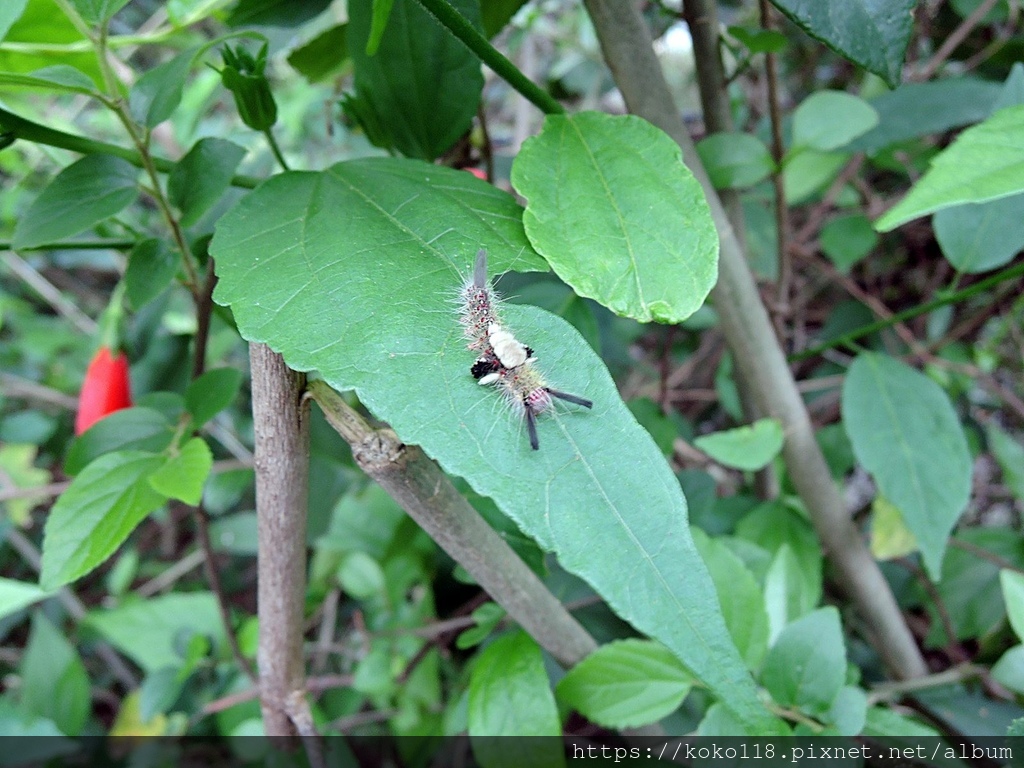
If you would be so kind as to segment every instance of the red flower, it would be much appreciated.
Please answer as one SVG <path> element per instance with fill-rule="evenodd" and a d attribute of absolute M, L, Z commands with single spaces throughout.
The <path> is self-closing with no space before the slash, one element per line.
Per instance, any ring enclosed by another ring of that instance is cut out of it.
<path fill-rule="evenodd" d="M 82 434 L 96 422 L 113 412 L 132 406 L 129 377 L 128 358 L 120 351 L 113 357 L 109 348 L 101 345 L 90 363 L 81 389 L 75 426 L 76 435 Z"/>

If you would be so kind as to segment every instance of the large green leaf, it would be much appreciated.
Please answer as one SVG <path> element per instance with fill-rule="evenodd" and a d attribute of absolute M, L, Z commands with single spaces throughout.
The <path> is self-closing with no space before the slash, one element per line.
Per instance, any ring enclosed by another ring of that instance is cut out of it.
<path fill-rule="evenodd" d="M 546 257 L 558 275 L 581 295 L 592 298 L 618 314 L 642 321 L 679 322 L 697 311 L 717 280 L 718 237 L 701 187 L 683 163 L 679 146 L 660 130 L 640 118 L 589 112 L 572 116 L 548 115 L 541 133 L 525 142 L 513 165 L 512 184 L 529 201 L 523 222 L 533 246 Z"/>
<path fill-rule="evenodd" d="M 553 386 L 595 400 L 593 412 L 567 406 L 539 419 L 540 451 L 530 451 L 523 425 L 489 387 L 479 387 L 468 371 L 473 361 L 451 305 L 479 247 L 487 247 L 494 271 L 542 269 L 521 228 L 521 210 L 510 196 L 464 173 L 408 160 L 372 159 L 341 163 L 322 173 L 285 173 L 266 182 L 222 217 L 210 247 L 221 278 L 214 299 L 231 307 L 243 337 L 270 344 L 295 370 L 317 370 L 335 389 L 353 389 L 376 416 L 389 422 L 405 441 L 419 445 L 448 471 L 463 477 L 548 550 L 556 553 L 566 568 L 588 580 L 623 617 L 670 648 L 753 728 L 772 727 L 723 623 L 712 584 L 688 534 L 685 499 L 661 453 L 622 402 L 603 363 L 568 323 L 535 307 L 506 305 L 503 311 L 509 327 L 536 350 L 539 366 Z"/>
<path fill-rule="evenodd" d="M 903 60 L 913 26 L 913 10 L 918 0 L 772 0 L 773 4 L 809 34 L 840 54 L 881 77 L 894 88 L 900 81 Z"/>
<path fill-rule="evenodd" d="M 108 558 L 146 516 L 167 499 L 149 486 L 147 478 L 165 462 L 163 456 L 128 450 L 106 454 L 90 464 L 79 474 L 53 507 L 46 522 L 42 556 L 41 587 L 51 590 L 76 579 L 90 571 Z"/>
<path fill-rule="evenodd" d="M 978 203 L 1024 192 L 1024 104 L 1001 109 L 983 122 L 964 131 L 953 144 L 935 157 L 929 169 L 900 202 L 876 221 L 878 231 L 889 231 L 906 222 L 935 211 L 963 203 Z"/>
<path fill-rule="evenodd" d="M 471 737 L 517 736 L 524 737 L 561 736 L 561 730 L 558 713 L 548 680 L 541 651 L 535 641 L 520 631 L 498 639 L 480 654 L 471 673 L 468 695 L 468 730 Z M 508 739 L 480 738 L 473 741 L 474 752 L 481 764 L 493 768 L 508 766 L 564 766 L 564 759 L 560 741 L 556 739 Z"/>
<path fill-rule="evenodd" d="M 939 577 L 948 534 L 967 505 L 971 488 L 972 462 L 962 427 L 948 398 L 935 382 L 899 361 L 881 354 L 865 353 L 858 356 L 847 373 L 842 394 L 843 422 L 858 460 L 874 477 L 881 493 L 899 509 L 918 542 L 926 568 L 935 578 Z"/>
<path fill-rule="evenodd" d="M 447 151 L 470 126 L 479 104 L 483 78 L 479 60 L 432 16 L 414 0 L 395 0 L 378 48 L 372 56 L 367 53 L 375 4 L 368 0 L 356 0 L 348 5 L 347 48 L 353 58 L 355 94 L 350 99 L 354 107 L 346 107 L 350 114 L 359 115 L 372 141 L 411 157 L 432 160 Z M 479 3 L 472 0 L 456 0 L 452 5 L 479 28 Z"/>
<path fill-rule="evenodd" d="M 215 596 L 209 592 L 194 592 L 185 594 L 172 594 L 123 605 L 111 610 L 94 611 L 86 618 L 86 624 L 127 655 L 149 673 L 168 667 L 181 667 L 185 661 L 183 635 L 201 634 L 211 638 L 217 643 L 224 642 L 224 631 Z"/>
<path fill-rule="evenodd" d="M 15 228 L 13 244 L 15 248 L 29 248 L 72 236 L 116 214 L 138 197 L 137 170 L 125 160 L 108 155 L 96 154 L 83 157 L 60 172 L 43 191 L 19 220 Z"/>

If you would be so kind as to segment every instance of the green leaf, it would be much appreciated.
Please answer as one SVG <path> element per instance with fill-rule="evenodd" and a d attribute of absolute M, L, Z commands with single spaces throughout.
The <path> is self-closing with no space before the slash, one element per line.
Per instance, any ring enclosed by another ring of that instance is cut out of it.
<path fill-rule="evenodd" d="M 177 455 L 173 456 L 161 467 L 150 475 L 149 482 L 153 489 L 164 496 L 176 499 L 193 506 L 198 505 L 202 497 L 202 489 L 211 469 L 213 458 L 210 449 L 202 438 L 196 437 L 190 440 L 182 447 Z"/>
<path fill-rule="evenodd" d="M 23 13 L 29 0 L 7 0 L 7 2 L 0 4 L 0 41 L 2 41 L 11 27 Z"/>
<path fill-rule="evenodd" d="M 1017 693 L 1024 693 L 1024 645 L 1019 644 L 1010 648 L 1000 657 L 991 670 L 991 674 L 996 681 L 1007 688 Z"/>
<path fill-rule="evenodd" d="M 386 583 L 384 571 L 374 558 L 362 552 L 355 551 L 348 554 L 344 557 L 337 573 L 339 583 L 344 590 L 355 599 L 364 600 L 384 593 Z"/>
<path fill-rule="evenodd" d="M 820 41 L 840 55 L 876 74 L 894 88 L 900 81 L 903 60 L 913 27 L 913 13 L 917 0 L 894 0 L 879 3 L 874 0 L 773 0 L 774 5 L 811 36 Z"/>
<path fill-rule="evenodd" d="M 867 713 L 865 727 L 863 731 L 864 736 L 887 737 L 939 737 L 939 733 L 933 729 L 913 719 L 888 708 L 875 706 L 869 709 Z"/>
<path fill-rule="evenodd" d="M 74 647 L 40 610 L 33 614 L 31 631 L 21 665 L 21 708 L 25 714 L 50 719 L 64 735 L 79 736 L 86 723 L 91 707 L 89 680 L 86 670 Z"/>
<path fill-rule="evenodd" d="M 573 116 L 549 115 L 540 134 L 527 140 L 513 163 L 512 184 L 528 201 L 523 223 L 534 247 L 547 258 L 556 273 L 580 295 L 592 298 L 616 313 L 643 322 L 679 323 L 701 307 L 717 278 L 718 237 L 701 187 L 682 161 L 680 148 L 665 133 L 638 117 L 585 112 Z"/>
<path fill-rule="evenodd" d="M 788 544 L 784 544 L 777 550 L 764 579 L 764 603 L 768 624 L 768 632 L 769 642 L 774 641 L 788 624 L 810 612 L 814 608 L 821 591 L 820 581 L 814 573 L 805 572 L 793 550 Z"/>
<path fill-rule="evenodd" d="M 478 247 L 487 247 L 493 271 L 538 269 L 544 263 L 531 251 L 520 225 L 521 210 L 510 196 L 466 173 L 407 160 L 369 159 L 341 163 L 322 173 L 285 173 L 268 180 L 222 217 L 210 247 L 221 275 L 214 299 L 230 306 L 244 338 L 269 343 L 295 370 L 316 370 L 337 390 L 355 389 L 361 402 L 411 444 L 419 445 L 450 473 L 464 478 L 574 573 L 591 583 L 627 621 L 670 648 L 753 728 L 773 728 L 723 624 L 714 590 L 685 526 L 685 500 L 661 452 L 624 406 L 602 362 L 567 322 L 530 306 L 505 304 L 502 311 L 507 326 L 539 352 L 538 367 L 555 387 L 595 400 L 593 412 L 568 407 L 538 421 L 541 450 L 531 452 L 522 422 L 499 406 L 499 394 L 477 384 L 468 371 L 474 360 L 449 302 L 469 272 Z M 608 451 L 608 434 L 615 434 L 618 450 Z"/>
<path fill-rule="evenodd" d="M 227 140 L 215 138 L 204 138 L 199 140 L 175 166 L 168 178 L 168 193 L 172 202 L 182 213 L 181 222 L 183 226 L 189 227 L 195 224 L 221 197 L 231 182 L 232 176 L 246 153 L 245 149 Z"/>
<path fill-rule="evenodd" d="M 37 446 L 30 444 L 6 443 L 0 442 L 0 471 L 3 477 L 5 486 L 22 489 L 42 487 L 52 481 L 52 476 L 50 472 L 35 466 L 38 450 Z M 4 501 L 5 521 L 17 525 L 30 525 L 32 510 L 46 499 L 46 495 L 38 497 L 15 498 Z"/>
<path fill-rule="evenodd" d="M 339 73 L 350 59 L 347 46 L 347 24 L 340 24 L 331 27 L 303 45 L 290 52 L 287 59 L 290 65 L 312 84 L 323 81 L 331 76 Z"/>
<path fill-rule="evenodd" d="M 867 696 L 863 690 L 854 686 L 844 686 L 840 690 L 823 719 L 832 724 L 836 735 L 855 737 L 861 733 L 865 724 L 867 712 Z"/>
<path fill-rule="evenodd" d="M 942 389 L 929 378 L 895 359 L 880 354 L 864 353 L 857 357 L 847 373 L 842 392 L 842 418 L 858 460 L 873 476 L 881 493 L 900 510 L 908 527 L 919 543 L 926 568 L 933 577 L 938 578 L 948 535 L 967 504 L 971 490 L 972 463 L 963 429 L 951 404 Z"/>
<path fill-rule="evenodd" d="M 348 49 L 353 57 L 355 96 L 360 105 L 360 114 L 370 113 L 378 130 L 367 133 L 374 142 L 410 157 L 433 160 L 449 149 L 470 127 L 478 107 L 483 80 L 479 59 L 414 0 L 395 0 L 376 55 L 367 55 L 374 9 L 368 0 L 362 0 L 349 6 Z M 479 5 L 471 0 L 455 0 L 454 7 L 475 26 L 479 27 Z"/>
<path fill-rule="evenodd" d="M 92 25 L 100 25 L 105 23 L 120 9 L 127 4 L 128 0 L 71 0 L 72 4 L 85 21 Z"/>
<path fill-rule="evenodd" d="M 116 412 L 100 420 L 75 440 L 67 454 L 64 470 L 68 475 L 76 475 L 97 458 L 114 451 L 131 449 L 151 453 L 161 452 L 169 446 L 174 436 L 174 428 L 160 412 L 146 407 L 137 406 Z"/>
<path fill-rule="evenodd" d="M 736 526 L 736 535 L 770 552 L 773 558 L 785 547 L 791 549 L 799 564 L 798 569 L 809 587 L 811 605 L 815 605 L 820 598 L 822 585 L 822 559 L 821 546 L 813 529 L 806 517 L 782 501 L 764 502 L 747 514 Z"/>
<path fill-rule="evenodd" d="M 821 229 L 820 244 L 823 252 L 841 272 L 846 273 L 877 246 L 879 238 L 867 217 L 860 213 L 838 216 L 832 219 Z"/>
<path fill-rule="evenodd" d="M 740 189 L 753 186 L 768 176 L 774 168 L 774 163 L 767 148 L 757 137 L 744 133 L 715 133 L 697 143 L 696 148 L 703 164 L 712 182 L 716 189 Z"/>
<path fill-rule="evenodd" d="M 33 604 L 50 596 L 50 593 L 31 583 L 0 577 L 0 619 L 4 619 L 13 614 Z"/>
<path fill-rule="evenodd" d="M 1017 227 L 1007 226 L 1008 222 L 1020 221 L 1024 216 L 1024 193 L 983 203 L 967 204 L 941 209 L 934 214 L 933 225 L 935 234 L 944 256 L 957 270 L 967 273 L 979 273 L 1000 267 L 1010 262 L 1024 247 L 1024 231 Z"/>
<path fill-rule="evenodd" d="M 378 49 L 389 19 L 394 4 L 394 0 L 372 0 L 372 18 L 370 31 L 366 45 L 366 52 L 367 56 L 374 56 Z"/>
<path fill-rule="evenodd" d="M 990 449 L 1001 469 L 1004 482 L 1017 499 L 1024 500 L 1024 446 L 1000 428 L 995 423 L 990 421 L 987 432 L 987 436 Z"/>
<path fill-rule="evenodd" d="M 471 617 L 476 624 L 459 635 L 456 641 L 456 647 L 460 649 L 468 649 L 482 642 L 488 637 L 502 619 L 506 617 L 506 612 L 498 604 L 488 601 L 473 611 Z"/>
<path fill-rule="evenodd" d="M 49 45 L 60 46 L 59 60 L 63 65 L 73 66 L 86 73 L 95 81 L 99 83 L 100 75 L 95 54 L 84 33 L 76 27 L 66 13 L 55 3 L 36 0 L 26 3 L 21 0 L 5 1 L 0 4 L 0 22 L 9 26 L 3 39 L 5 43 L 29 43 L 21 50 L 13 50 L 15 46 L 4 46 L 0 51 L 0 70 L 4 71 L 26 73 L 53 65 L 56 56 L 54 50 L 39 50 Z"/>
<path fill-rule="evenodd" d="M 184 664 L 188 638 L 198 634 L 213 638 L 218 645 L 225 641 L 224 632 L 215 596 L 208 591 L 170 594 L 123 605 L 110 610 L 92 611 L 83 622 L 128 656 L 149 674 L 167 667 L 179 668 Z"/>
<path fill-rule="evenodd" d="M 60 64 L 34 71 L 28 75 L 18 73 L 0 72 L 0 86 L 25 87 L 44 90 L 77 93 L 89 95 L 96 93 L 97 89 L 95 83 L 86 75 L 76 68 L 65 64 Z"/>
<path fill-rule="evenodd" d="M 151 128 L 170 118 L 181 101 L 184 84 L 198 50 L 192 47 L 173 58 L 146 71 L 134 84 L 129 94 L 129 108 L 133 118 L 147 127 Z"/>
<path fill-rule="evenodd" d="M 153 490 L 147 478 L 164 463 L 164 457 L 138 451 L 125 450 L 107 454 L 90 463 L 73 481 L 71 485 L 58 499 L 46 521 L 42 557 L 41 587 L 51 591 L 84 575 L 106 560 L 145 517 L 164 503 L 165 497 Z"/>
<path fill-rule="evenodd" d="M 176 276 L 180 262 L 180 255 L 171 249 L 164 240 L 150 238 L 138 242 L 129 254 L 128 263 L 124 278 L 127 296 L 133 308 L 137 310 L 162 293 Z"/>
<path fill-rule="evenodd" d="M 749 471 L 758 470 L 768 465 L 782 449 L 784 438 L 781 423 L 774 419 L 760 419 L 752 424 L 699 437 L 694 440 L 694 445 L 713 459 L 726 466 Z"/>
<path fill-rule="evenodd" d="M 739 26 L 729 26 L 727 32 L 744 46 L 753 55 L 761 53 L 772 53 L 781 51 L 787 45 L 787 40 L 784 34 L 775 30 L 767 30 L 754 27 L 750 28 Z"/>
<path fill-rule="evenodd" d="M 493 768 L 508 766 L 564 766 L 564 760 L 560 739 L 527 739 L 520 742 L 480 737 L 509 736 L 561 736 L 561 729 L 558 714 L 539 646 L 525 632 L 519 631 L 498 639 L 481 652 L 472 669 L 468 693 L 468 729 L 475 756 L 480 764 Z"/>
<path fill-rule="evenodd" d="M 1019 639 L 1024 638 L 1024 575 L 1008 569 L 1002 569 L 999 574 L 1000 583 L 1009 621 Z"/>
<path fill-rule="evenodd" d="M 879 125 L 845 147 L 847 151 L 875 152 L 885 147 L 914 138 L 939 133 L 978 122 L 988 117 L 1002 88 L 996 83 L 975 78 L 964 77 L 920 83 L 910 83 L 874 98 L 869 102 L 879 115 Z"/>
<path fill-rule="evenodd" d="M 843 685 L 846 673 L 846 656 L 843 636 L 838 611 L 830 606 L 815 611 L 789 624 L 782 632 L 766 656 L 760 679 L 776 703 L 785 706 L 796 706 L 810 713 L 827 712 Z"/>
<path fill-rule="evenodd" d="M 996 631 L 1006 620 L 1006 605 L 1000 585 L 1000 564 L 1006 564 L 1019 570 L 1024 570 L 1024 544 L 1018 532 L 1005 527 L 984 527 L 964 530 L 954 538 L 965 543 L 963 548 L 951 547 L 943 561 L 942 578 L 938 585 L 939 595 L 955 634 L 955 638 L 946 638 L 942 620 L 932 601 L 927 602 L 932 620 L 932 629 L 925 643 L 930 647 L 944 646 L 950 642 L 981 637 Z M 975 553 L 980 550 L 986 550 L 982 557 Z"/>
<path fill-rule="evenodd" d="M 225 22 L 229 27 L 266 26 L 291 28 L 299 26 L 321 14 L 330 4 L 331 0 L 305 0 L 299 4 L 291 0 L 240 0 L 231 10 Z"/>
<path fill-rule="evenodd" d="M 95 154 L 85 156 L 61 171 L 42 192 L 19 220 L 15 228 L 13 244 L 15 248 L 30 248 L 69 237 L 113 216 L 129 205 L 138 197 L 137 170 L 125 160 L 108 155 Z"/>
<path fill-rule="evenodd" d="M 934 157 L 927 172 L 911 189 L 905 198 L 876 221 L 875 226 L 879 231 L 889 231 L 906 222 L 935 211 L 963 203 L 979 203 L 1024 192 L 1024 104 L 1002 109 L 983 122 L 966 130 L 947 148 Z"/>
<path fill-rule="evenodd" d="M 712 538 L 696 528 L 693 533 L 698 550 L 707 565 L 718 594 L 727 627 L 734 642 L 750 670 L 759 668 L 767 647 L 769 632 L 768 616 L 765 609 L 765 599 L 757 580 L 741 559 L 722 541 Z"/>
<path fill-rule="evenodd" d="M 520 8 L 525 4 L 526 0 L 481 0 L 482 26 L 485 35 L 488 39 L 492 38 L 508 24 Z"/>
<path fill-rule="evenodd" d="M 208 371 L 190 383 L 185 394 L 186 407 L 191 414 L 196 428 L 200 427 L 231 403 L 238 394 L 243 377 L 241 372 L 232 368 L 221 368 Z"/>
<path fill-rule="evenodd" d="M 825 152 L 841 148 L 877 125 L 879 116 L 872 106 L 859 97 L 841 91 L 824 90 L 813 93 L 796 108 L 793 118 L 793 129 L 792 151 L 809 148 Z"/>
<path fill-rule="evenodd" d="M 678 709 L 693 684 L 693 679 L 675 656 L 660 644 L 645 640 L 631 639 L 613 642 L 598 649 L 570 670 L 557 686 L 556 695 L 561 704 L 575 710 L 594 723 L 611 729 L 633 728 L 654 723 Z"/>
<path fill-rule="evenodd" d="M 810 149 L 805 149 L 786 158 L 783 172 L 784 192 L 787 205 L 795 205 L 803 202 L 830 184 L 847 161 L 848 155 L 836 152 L 822 152 Z"/>

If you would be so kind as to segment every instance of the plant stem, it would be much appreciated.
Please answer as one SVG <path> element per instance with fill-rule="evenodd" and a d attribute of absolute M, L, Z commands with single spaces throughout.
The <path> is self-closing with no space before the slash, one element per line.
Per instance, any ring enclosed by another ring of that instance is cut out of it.
<path fill-rule="evenodd" d="M 250 343 L 250 357 L 255 444 L 256 500 L 258 535 L 258 618 L 260 628 L 258 658 L 261 705 L 266 736 L 290 736 L 298 733 L 288 713 L 295 710 L 292 694 L 305 692 L 303 651 L 302 642 L 306 568 L 306 524 L 308 493 L 309 442 L 308 407 L 301 399 L 306 377 L 289 369 L 281 356 L 262 343 Z"/>
<path fill-rule="evenodd" d="M 616 0 L 585 0 L 606 60 L 630 111 L 661 127 L 681 146 L 686 163 L 703 186 L 720 238 L 720 277 L 713 296 L 723 329 L 739 370 L 764 412 L 782 421 L 787 438 L 783 449 L 787 469 L 806 506 L 828 556 L 838 569 L 841 583 L 853 599 L 872 632 L 875 647 L 895 676 L 905 678 L 923 675 L 927 668 L 885 579 L 851 520 L 814 436 L 810 419 L 760 297 L 741 247 L 674 104 L 652 46 L 650 34 L 636 6 Z"/>
<path fill-rule="evenodd" d="M 372 429 L 324 380 L 310 382 L 309 393 L 322 409 L 327 420 L 350 445 L 357 464 L 373 479 L 457 562 L 543 647 L 564 667 L 571 667 L 597 648 L 597 643 L 506 543 L 477 513 L 435 463 L 417 447 L 404 445 L 390 429 Z"/>
<path fill-rule="evenodd" d="M 826 350 L 841 346 L 850 346 L 854 340 L 949 304 L 956 303 L 982 292 L 1002 282 L 1024 276 L 1024 263 L 1019 262 L 995 274 L 981 280 L 963 289 L 896 313 L 887 318 L 862 326 L 825 343 L 804 350 L 789 356 L 789 361 L 798 361 L 817 355 Z"/>
<path fill-rule="evenodd" d="M 552 97 L 529 79 L 510 61 L 502 54 L 461 14 L 446 0 L 419 0 L 420 4 L 456 37 L 481 59 L 484 63 L 518 92 L 546 114 L 559 114 L 564 112 L 564 108 Z"/>
<path fill-rule="evenodd" d="M 278 163 L 285 172 L 290 170 L 270 127 L 263 131 L 273 154 Z"/>
<path fill-rule="evenodd" d="M 84 154 L 107 154 L 119 157 L 140 168 L 144 165 L 141 155 L 138 151 L 110 143 L 98 141 L 50 128 L 17 115 L 0 107 L 0 128 L 15 135 L 17 139 L 64 149 Z M 242 175 L 232 176 L 232 185 L 237 187 L 251 189 L 261 183 L 263 179 Z M 168 173 L 174 169 L 176 162 L 151 154 L 150 158 L 154 168 L 163 173 Z"/>
<path fill-rule="evenodd" d="M 778 90 L 778 79 L 776 65 L 776 54 L 768 51 L 765 55 L 765 73 L 767 89 L 767 96 L 772 138 L 772 156 L 774 163 L 772 174 L 775 203 L 777 257 L 779 261 L 779 271 L 777 287 L 777 297 L 778 311 L 784 315 L 788 314 L 790 286 L 792 275 L 792 262 L 788 247 L 788 214 L 783 181 L 782 164 L 784 156 L 784 150 Z M 770 6 L 767 0 L 759 0 L 760 18 L 762 29 L 771 30 Z"/>

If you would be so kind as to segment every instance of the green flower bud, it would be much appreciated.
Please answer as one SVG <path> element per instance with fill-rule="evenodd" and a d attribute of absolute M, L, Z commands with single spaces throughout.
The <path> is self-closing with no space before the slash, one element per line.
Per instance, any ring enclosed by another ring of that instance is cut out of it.
<path fill-rule="evenodd" d="M 225 68 L 218 70 L 224 87 L 232 93 L 240 117 L 247 126 L 258 131 L 266 131 L 276 122 L 277 109 L 269 83 L 264 74 L 268 45 L 264 43 L 255 59 L 247 50 L 240 46 L 233 50 L 227 45 L 221 50 Z"/>

